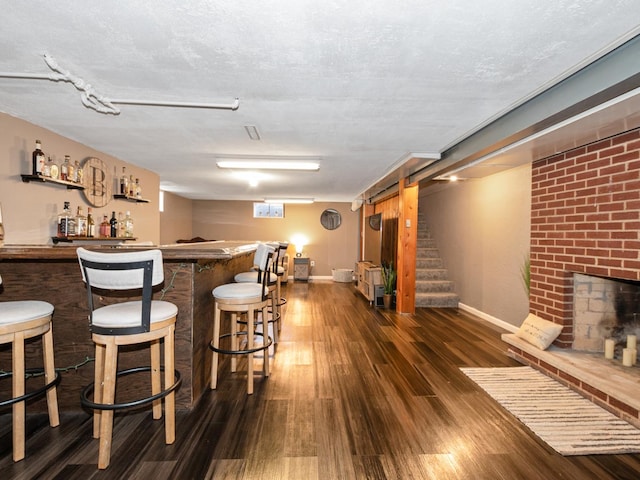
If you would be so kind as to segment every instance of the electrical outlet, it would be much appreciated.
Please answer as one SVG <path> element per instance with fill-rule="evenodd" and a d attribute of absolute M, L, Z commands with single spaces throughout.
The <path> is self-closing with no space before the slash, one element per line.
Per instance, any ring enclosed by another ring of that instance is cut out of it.
<path fill-rule="evenodd" d="M 311 260 L 310 262 L 310 266 L 313 267 L 315 266 L 315 261 Z"/>

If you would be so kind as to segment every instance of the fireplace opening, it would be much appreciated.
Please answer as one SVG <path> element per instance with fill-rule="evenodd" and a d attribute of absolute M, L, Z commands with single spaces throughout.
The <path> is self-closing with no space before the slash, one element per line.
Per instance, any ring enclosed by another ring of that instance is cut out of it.
<path fill-rule="evenodd" d="M 574 334 L 573 349 L 590 352 L 602 352 L 604 348 L 604 338 L 611 338 L 615 340 L 616 347 L 615 352 L 616 359 L 621 357 L 622 348 L 626 345 L 626 336 L 632 334 L 640 336 L 640 282 L 574 273 L 574 315 L 573 330 Z"/>

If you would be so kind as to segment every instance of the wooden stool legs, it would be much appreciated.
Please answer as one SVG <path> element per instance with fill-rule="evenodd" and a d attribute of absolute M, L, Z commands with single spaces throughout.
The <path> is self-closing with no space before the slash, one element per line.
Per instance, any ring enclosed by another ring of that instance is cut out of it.
<path fill-rule="evenodd" d="M 155 331 L 133 335 L 93 335 L 96 349 L 94 395 L 94 404 L 115 405 L 115 398 L 116 380 L 118 375 L 117 368 L 118 346 L 141 343 L 145 341 L 150 341 L 151 375 L 152 396 L 159 395 L 162 391 L 162 369 L 160 361 L 161 356 L 160 352 L 161 340 L 164 340 L 164 377 L 165 389 L 170 387 L 174 383 L 175 367 L 174 349 L 175 345 L 174 334 L 176 325 L 173 323 L 165 327 L 160 335 Z M 112 439 L 114 409 L 94 409 L 93 437 L 99 439 L 99 446 L 98 469 L 106 469 L 110 462 Z M 164 398 L 165 432 L 165 444 L 172 444 L 175 440 L 175 392 L 171 391 Z M 152 413 L 154 419 L 161 419 L 163 414 L 162 397 L 152 401 Z"/>
<path fill-rule="evenodd" d="M 42 342 L 45 385 L 50 384 L 56 379 L 53 348 L 53 337 L 50 321 L 34 330 L 18 331 L 13 334 L 12 343 L 12 394 L 14 399 L 25 395 L 25 375 L 26 371 L 25 364 L 25 339 L 41 334 Z M 25 400 L 12 404 L 12 421 L 13 459 L 16 462 L 25 458 L 26 424 L 25 413 L 26 415 Z M 46 394 L 50 427 L 55 427 L 59 425 L 59 416 L 56 385 L 46 390 Z"/>
<path fill-rule="evenodd" d="M 231 371 L 236 372 L 236 355 L 245 355 L 247 359 L 247 394 L 253 394 L 253 356 L 255 351 L 263 349 L 263 373 L 264 377 L 269 377 L 268 331 L 267 302 L 258 302 L 258 307 L 261 314 L 262 331 L 264 336 L 264 346 L 256 347 L 254 339 L 256 305 L 251 303 L 238 304 L 221 302 L 215 299 L 213 334 L 211 345 L 213 351 L 210 375 L 210 389 L 217 389 L 217 376 L 219 360 L 219 353 L 231 354 Z M 220 349 L 221 320 L 223 311 L 230 312 L 231 320 L 230 333 L 224 336 L 229 336 L 231 341 L 230 350 Z M 247 329 L 245 333 L 238 330 L 237 314 L 247 312 Z M 247 334 L 246 349 L 240 350 L 238 339 L 239 334 Z"/>

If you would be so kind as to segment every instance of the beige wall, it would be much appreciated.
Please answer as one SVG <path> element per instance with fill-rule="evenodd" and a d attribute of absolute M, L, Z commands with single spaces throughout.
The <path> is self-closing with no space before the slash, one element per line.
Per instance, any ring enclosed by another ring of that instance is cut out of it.
<path fill-rule="evenodd" d="M 432 194 L 427 188 L 420 196 L 419 212 L 426 218 L 428 228 L 436 240 L 443 260 L 463 304 L 518 327 L 527 315 L 529 307 L 528 298 L 521 277 L 521 268 L 529 250 L 531 194 L 531 166 L 527 165 L 480 179 L 450 184 Z"/>
<path fill-rule="evenodd" d="M 290 241 L 294 235 L 301 234 L 307 237 L 309 242 L 304 249 L 304 254 L 316 263 L 311 272 L 311 276 L 331 276 L 331 268 L 354 268 L 358 253 L 358 222 L 359 214 L 350 210 L 351 203 L 316 203 L 307 205 L 285 204 L 284 219 L 253 218 L 253 203 L 242 201 L 209 201 L 195 200 L 193 204 L 193 235 L 213 240 Z M 327 208 L 332 208 L 340 212 L 343 225 L 332 231 L 324 229 L 320 223 L 321 213 Z M 291 245 L 289 251 L 290 256 L 294 256 L 294 249 Z"/>
<path fill-rule="evenodd" d="M 41 140 L 43 152 L 59 163 L 68 153 L 72 161 L 77 160 L 81 162 L 88 157 L 96 157 L 103 161 L 112 171 L 122 172 L 122 166 L 127 167 L 127 172 L 140 179 L 143 190 L 143 197 L 151 201 L 147 204 L 112 199 L 104 208 L 93 208 L 96 221 L 106 214 L 130 211 L 135 223 L 134 235 L 141 241 L 159 242 L 159 214 L 158 209 L 159 177 L 154 173 L 137 167 L 45 129 L 0 112 L 0 202 L 2 209 L 5 234 L 5 244 L 52 244 L 51 237 L 56 233 L 55 218 L 62 209 L 64 201 L 69 201 L 74 212 L 80 204 L 86 216 L 88 204 L 80 190 L 68 190 L 64 187 L 50 184 L 21 182 L 20 174 L 31 174 L 31 154 L 35 146 L 35 139 Z"/>
<path fill-rule="evenodd" d="M 160 241 L 163 245 L 175 243 L 178 239 L 190 239 L 194 237 L 192 233 L 193 211 L 193 204 L 192 200 L 167 192 L 163 192 L 164 202 L 164 211 L 160 213 Z"/>

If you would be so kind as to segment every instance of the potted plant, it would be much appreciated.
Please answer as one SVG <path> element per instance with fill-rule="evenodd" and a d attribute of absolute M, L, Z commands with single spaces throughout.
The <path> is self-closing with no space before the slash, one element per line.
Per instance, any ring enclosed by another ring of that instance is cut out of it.
<path fill-rule="evenodd" d="M 396 281 L 396 272 L 393 266 L 393 262 L 390 262 L 387 264 L 382 263 L 381 274 L 384 288 L 383 301 L 385 308 L 390 308 L 395 287 Z"/>

